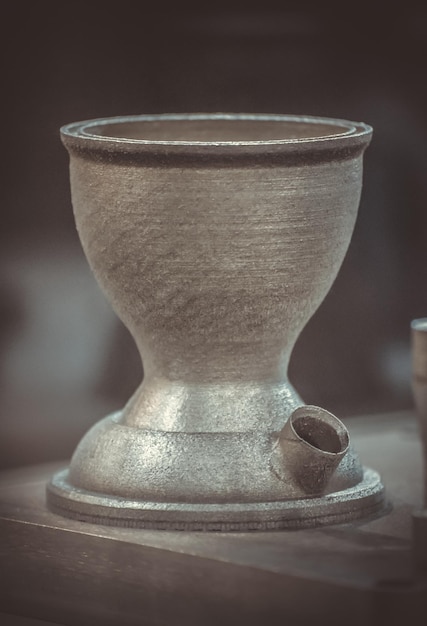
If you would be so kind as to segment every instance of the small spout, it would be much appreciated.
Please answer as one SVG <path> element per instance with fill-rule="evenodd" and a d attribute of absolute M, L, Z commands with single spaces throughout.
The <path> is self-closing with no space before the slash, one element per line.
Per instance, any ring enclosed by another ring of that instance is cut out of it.
<path fill-rule="evenodd" d="M 283 480 L 295 479 L 296 487 L 303 490 L 304 495 L 309 496 L 321 495 L 325 490 L 332 475 L 349 448 L 349 434 L 343 423 L 331 413 L 317 406 L 300 406 L 292 413 L 279 435 L 271 459 L 273 471 Z"/>

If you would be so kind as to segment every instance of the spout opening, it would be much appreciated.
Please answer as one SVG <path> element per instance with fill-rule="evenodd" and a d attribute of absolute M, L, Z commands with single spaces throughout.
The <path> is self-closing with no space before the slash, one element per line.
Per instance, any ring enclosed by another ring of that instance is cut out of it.
<path fill-rule="evenodd" d="M 349 444 L 349 434 L 343 423 L 334 416 L 326 411 L 317 407 L 301 407 L 292 414 L 290 421 L 290 425 L 296 437 L 306 444 L 327 454 L 336 455 L 343 455 L 348 448 Z"/>

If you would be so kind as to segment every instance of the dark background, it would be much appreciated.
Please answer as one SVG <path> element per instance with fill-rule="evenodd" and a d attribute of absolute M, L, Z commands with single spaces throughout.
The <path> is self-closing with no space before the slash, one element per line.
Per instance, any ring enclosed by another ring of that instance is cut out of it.
<path fill-rule="evenodd" d="M 69 195 L 68 157 L 59 140 L 59 127 L 68 122 L 105 116 L 170 112 L 262 112 L 318 115 L 366 121 L 375 128 L 374 140 L 365 156 L 365 183 L 357 226 L 347 258 L 330 294 L 297 343 L 289 377 L 308 403 L 319 404 L 341 416 L 411 407 L 410 383 L 409 320 L 427 315 L 427 173 L 426 162 L 427 112 L 426 68 L 427 48 L 427 13 L 421 4 L 374 9 L 376 5 L 347 4 L 340 10 L 326 4 L 201 5 L 130 3 L 39 3 L 5 4 L 2 10 L 1 258 L 0 279 L 0 449 L 2 466 L 18 465 L 69 456 L 85 430 L 105 413 L 121 406 L 139 382 L 141 371 L 138 356 L 126 330 L 115 319 L 87 267 L 75 231 Z"/>

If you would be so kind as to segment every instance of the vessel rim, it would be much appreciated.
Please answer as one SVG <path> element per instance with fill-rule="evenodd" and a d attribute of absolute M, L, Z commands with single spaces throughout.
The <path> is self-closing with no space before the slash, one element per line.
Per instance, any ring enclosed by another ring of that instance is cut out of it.
<path fill-rule="evenodd" d="M 244 148 L 251 152 L 276 151 L 292 153 L 310 150 L 333 150 L 363 148 L 369 144 L 372 134 L 372 127 L 365 123 L 336 118 L 277 114 L 215 113 L 206 113 L 168 114 L 152 114 L 106 117 L 70 123 L 61 127 L 61 137 L 66 147 L 79 150 L 114 151 L 137 153 L 155 149 L 203 152 L 207 150 L 212 153 L 224 150 L 230 154 Z M 117 136 L 107 136 L 95 133 L 96 129 L 110 125 L 128 124 L 141 122 L 184 121 L 216 121 L 226 121 L 283 122 L 341 127 L 344 131 L 318 136 L 283 139 L 210 141 L 137 139 Z"/>

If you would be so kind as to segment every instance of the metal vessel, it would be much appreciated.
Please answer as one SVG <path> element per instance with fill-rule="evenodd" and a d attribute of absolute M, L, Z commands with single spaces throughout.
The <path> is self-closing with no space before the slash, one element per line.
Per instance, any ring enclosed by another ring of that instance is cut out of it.
<path fill-rule="evenodd" d="M 47 488 L 47 501 L 51 510 L 72 518 L 106 524 L 173 529 L 236 530 L 301 527 L 345 521 L 380 512 L 385 502 L 379 474 L 360 464 L 343 423 L 323 408 L 305 405 L 287 378 L 288 362 L 296 339 L 329 290 L 347 251 L 356 218 L 362 184 L 362 158 L 373 130 L 365 124 L 333 119 L 279 115 L 191 114 L 108 118 L 70 124 L 62 129 L 62 139 L 71 157 L 72 200 L 80 239 L 93 272 L 116 311 L 134 337 L 144 363 L 144 380 L 123 410 L 97 423 L 79 443 L 68 470 L 55 475 Z"/>

